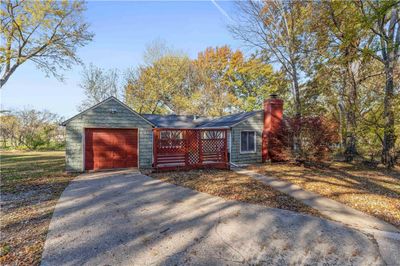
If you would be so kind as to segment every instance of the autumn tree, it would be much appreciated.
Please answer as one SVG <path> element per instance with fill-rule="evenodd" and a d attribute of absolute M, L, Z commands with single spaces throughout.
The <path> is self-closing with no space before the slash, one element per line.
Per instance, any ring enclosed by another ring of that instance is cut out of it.
<path fill-rule="evenodd" d="M 272 66 L 265 63 L 255 56 L 246 58 L 240 50 L 234 51 L 227 46 L 210 48 L 200 53 L 194 61 L 183 55 L 166 55 L 149 64 L 143 65 L 132 71 L 125 87 L 125 99 L 128 104 L 140 113 L 162 113 L 193 114 L 207 116 L 218 116 L 230 113 L 260 109 L 265 98 L 270 94 L 279 90 L 281 84 L 285 84 L 285 79 L 273 70 Z"/>
<path fill-rule="evenodd" d="M 359 19 L 355 14 L 358 12 L 352 2 L 330 1 L 314 2 L 313 22 L 308 30 L 310 32 L 314 31 L 316 37 L 314 42 L 315 48 L 313 52 L 317 59 L 312 62 L 312 67 L 316 70 L 312 78 L 314 83 L 325 89 L 319 91 L 324 95 L 329 94 L 337 108 L 340 117 L 338 120 L 341 125 L 342 141 L 344 145 L 344 154 L 347 161 L 352 161 L 357 154 L 357 143 L 358 139 L 357 135 L 360 115 L 361 87 L 366 80 L 370 77 L 382 73 L 379 69 L 375 71 L 369 67 L 371 64 L 371 58 L 362 54 L 359 50 L 361 43 L 367 41 L 369 37 L 367 33 L 359 23 Z"/>
<path fill-rule="evenodd" d="M 265 63 L 263 59 L 256 55 L 252 55 L 248 58 L 242 57 L 239 61 L 238 67 L 232 76 L 233 89 L 235 96 L 240 100 L 240 111 L 248 111 L 259 110 L 263 108 L 263 104 L 265 99 L 269 98 L 271 94 L 278 94 L 281 98 L 286 100 L 288 95 L 288 81 L 285 77 L 285 74 L 281 71 L 275 71 L 271 65 Z"/>
<path fill-rule="evenodd" d="M 239 98 L 235 97 L 233 80 L 234 76 L 238 69 L 240 64 L 243 60 L 243 54 L 239 51 L 232 51 L 228 46 L 213 48 L 207 48 L 204 52 L 200 52 L 196 60 L 193 61 L 199 76 L 198 84 L 196 84 L 199 93 L 202 97 L 197 98 L 197 105 L 202 107 L 204 113 L 213 116 L 219 116 L 237 111 L 240 107 L 240 103 Z"/>
<path fill-rule="evenodd" d="M 189 98 L 191 97 L 192 89 L 190 80 L 191 76 L 191 63 L 188 57 L 184 56 L 179 56 L 167 55 L 146 66 L 141 66 L 136 69 L 131 71 L 125 87 L 125 102 L 139 113 L 167 113 L 174 112 L 178 114 L 182 114 L 189 110 L 191 105 Z"/>
<path fill-rule="evenodd" d="M 0 88 L 4 86 L 16 69 L 26 62 L 30 61 L 34 63 L 38 69 L 42 70 L 48 75 L 52 75 L 62 80 L 62 76 L 59 71 L 69 69 L 75 64 L 80 62 L 76 52 L 77 48 L 85 46 L 93 38 L 93 34 L 88 30 L 88 24 L 83 21 L 83 14 L 85 10 L 85 3 L 81 1 L 34 1 L 12 0 L 1 1 L 0 10 L 1 39 L 0 50 L 0 70 L 1 74 L 0 83 Z"/>
<path fill-rule="evenodd" d="M 295 115 L 296 119 L 300 120 L 302 116 L 301 86 L 303 85 L 306 74 L 303 70 L 302 62 L 307 52 L 308 42 L 309 36 L 304 29 L 310 11 L 309 2 L 301 1 L 254 1 L 238 2 L 239 15 L 237 19 L 237 23 L 230 27 L 235 37 L 242 40 L 251 47 L 257 49 L 270 58 L 269 62 L 274 62 L 279 64 L 291 82 L 291 92 Z M 295 154 L 300 157 L 301 151 L 301 141 L 300 136 L 301 128 L 298 128 L 295 132 L 293 141 Z"/>
<path fill-rule="evenodd" d="M 0 116 L 0 135 L 2 139 L 2 147 L 5 148 L 9 145 L 14 147 L 18 146 L 18 141 L 17 132 L 18 132 L 20 128 L 20 124 L 17 118 L 14 114 L 8 112 L 6 113 L 2 113 Z"/>
<path fill-rule="evenodd" d="M 200 104 L 206 114 L 216 116 L 243 111 L 249 111 L 261 109 L 264 100 L 272 93 L 276 93 L 284 88 L 285 80 L 280 74 L 275 72 L 271 65 L 267 64 L 259 57 L 255 55 L 246 58 L 240 50 L 234 51 L 227 46 L 208 48 L 203 52 L 199 53 L 197 58 L 194 62 L 197 72 L 200 77 L 196 86 L 202 96 L 199 98 Z"/>
<path fill-rule="evenodd" d="M 371 34 L 371 39 L 362 47 L 362 51 L 373 57 L 384 66 L 385 79 L 384 94 L 384 110 L 383 114 L 384 120 L 384 132 L 382 154 L 381 162 L 389 168 L 394 166 L 396 158 L 395 144 L 396 140 L 395 127 L 395 114 L 394 110 L 395 96 L 395 81 L 394 77 L 395 71 L 399 66 L 400 46 L 400 4 L 398 0 L 378 1 L 371 1 L 361 0 L 353 3 L 357 6 L 361 19 L 362 25 L 370 30 Z"/>
<path fill-rule="evenodd" d="M 143 64 L 128 70 L 124 87 L 125 101 L 129 106 L 140 113 L 148 113 L 155 114 L 176 112 L 177 113 L 184 113 L 190 106 L 190 102 L 186 99 L 191 92 L 190 86 L 191 72 L 191 66 L 190 59 L 182 52 L 171 47 L 163 39 L 156 39 L 146 45 L 143 55 Z"/>

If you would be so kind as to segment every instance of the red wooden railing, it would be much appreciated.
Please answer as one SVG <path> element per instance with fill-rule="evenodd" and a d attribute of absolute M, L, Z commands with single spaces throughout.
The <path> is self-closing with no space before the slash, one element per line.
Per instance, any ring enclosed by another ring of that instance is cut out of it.
<path fill-rule="evenodd" d="M 154 164 L 154 168 L 158 170 L 170 170 L 187 169 L 202 168 L 206 167 L 228 169 L 229 167 L 228 157 L 227 136 L 228 134 L 227 129 L 187 129 L 165 128 L 157 128 L 153 130 L 153 142 Z"/>

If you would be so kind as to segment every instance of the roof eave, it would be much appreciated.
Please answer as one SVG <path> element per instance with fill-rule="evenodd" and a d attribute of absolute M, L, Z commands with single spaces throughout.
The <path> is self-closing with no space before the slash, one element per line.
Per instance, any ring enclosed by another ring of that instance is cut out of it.
<path fill-rule="evenodd" d="M 159 129 L 172 130 L 180 130 L 178 129 L 187 130 L 204 129 L 228 129 L 230 128 L 225 126 L 223 127 L 155 127 L 155 129 Z"/>
<path fill-rule="evenodd" d="M 80 115 L 82 115 L 90 110 L 91 110 L 101 105 L 102 104 L 107 102 L 113 99 L 133 113 L 139 116 L 144 120 L 151 125 L 151 126 L 156 127 L 156 125 L 152 123 L 152 122 L 145 118 L 141 115 L 132 109 L 124 103 L 113 96 L 110 96 L 110 97 L 100 102 L 85 110 L 66 120 L 59 125 L 64 126 L 65 126 L 71 121 L 78 117 Z"/>
<path fill-rule="evenodd" d="M 256 111 L 251 115 L 249 115 L 249 116 L 234 124 L 230 125 L 230 128 L 232 128 L 240 124 L 245 121 L 254 116 L 260 112 L 262 111 Z"/>
<path fill-rule="evenodd" d="M 230 129 L 230 127 L 228 126 L 220 126 L 218 127 L 197 127 L 193 129 Z"/>

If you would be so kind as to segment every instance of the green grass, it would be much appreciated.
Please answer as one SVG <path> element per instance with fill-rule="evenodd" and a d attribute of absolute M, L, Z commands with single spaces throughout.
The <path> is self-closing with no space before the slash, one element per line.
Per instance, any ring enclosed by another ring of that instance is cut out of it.
<path fill-rule="evenodd" d="M 58 151 L 41 152 L 5 151 L 0 151 L 1 180 L 1 195 L 4 202 L 0 211 L 0 251 L 0 265 L 39 265 L 41 256 L 51 217 L 58 199 L 65 188 L 76 175 L 73 175 L 65 173 L 65 153 Z"/>
<path fill-rule="evenodd" d="M 2 151 L 0 154 L 1 176 L 2 176 L 1 185 L 2 190 L 8 191 L 16 189 L 14 188 L 23 182 L 39 181 L 39 179 L 55 176 L 62 176 L 66 174 L 64 173 L 65 167 L 65 152 L 61 151 L 39 152 L 20 152 Z"/>

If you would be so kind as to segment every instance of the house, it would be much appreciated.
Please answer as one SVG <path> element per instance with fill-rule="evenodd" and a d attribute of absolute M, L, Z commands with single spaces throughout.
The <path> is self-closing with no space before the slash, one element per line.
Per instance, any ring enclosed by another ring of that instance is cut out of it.
<path fill-rule="evenodd" d="M 283 101 L 273 95 L 271 99 L 265 100 L 264 110 L 233 114 L 212 119 L 190 115 L 167 115 L 139 114 L 113 96 L 87 109 L 62 123 L 66 128 L 66 170 L 70 172 L 79 172 L 90 170 L 137 167 L 142 168 L 162 167 L 179 168 L 185 166 L 203 166 L 224 165 L 229 168 L 229 164 L 237 165 L 267 161 L 269 147 L 268 138 L 275 133 L 282 119 Z"/>

